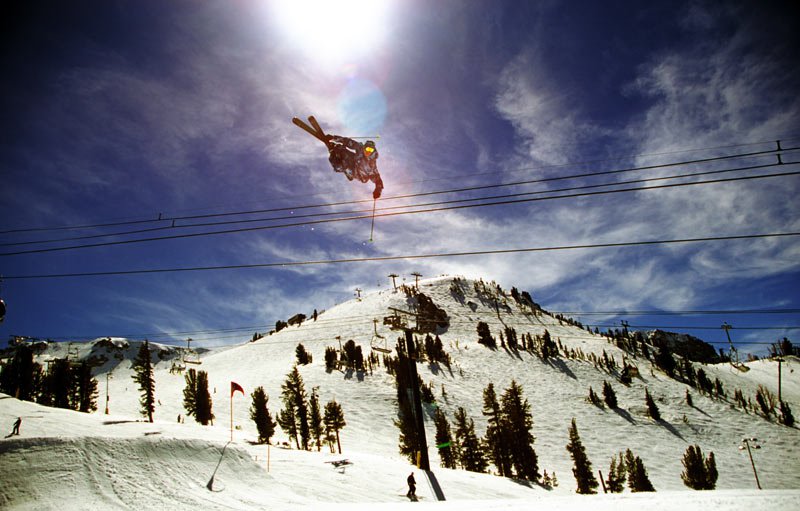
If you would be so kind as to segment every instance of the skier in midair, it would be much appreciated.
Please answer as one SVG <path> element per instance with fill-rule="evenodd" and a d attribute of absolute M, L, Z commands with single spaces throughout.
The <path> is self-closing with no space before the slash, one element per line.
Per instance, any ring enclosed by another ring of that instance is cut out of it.
<path fill-rule="evenodd" d="M 380 197 L 383 187 L 383 183 L 376 164 L 378 153 L 374 141 L 368 140 L 363 144 L 353 139 L 336 135 L 326 134 L 314 117 L 310 115 L 309 120 L 310 126 L 296 117 L 292 119 L 293 123 L 325 144 L 329 152 L 329 160 L 335 172 L 344 173 L 348 180 L 356 179 L 363 183 L 370 181 L 374 183 L 373 197 L 376 201 Z"/>
<path fill-rule="evenodd" d="M 378 153 L 374 141 L 369 140 L 362 144 L 354 139 L 333 135 L 327 135 L 329 152 L 329 159 L 334 171 L 344 173 L 348 180 L 358 179 L 362 184 L 371 181 L 376 185 L 373 192 L 373 198 L 378 199 L 384 186 L 376 164 Z"/>

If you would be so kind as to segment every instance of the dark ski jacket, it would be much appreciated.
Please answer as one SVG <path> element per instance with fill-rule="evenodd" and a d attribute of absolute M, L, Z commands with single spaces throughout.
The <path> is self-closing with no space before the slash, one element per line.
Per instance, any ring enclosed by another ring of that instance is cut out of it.
<path fill-rule="evenodd" d="M 378 157 L 377 150 L 367 157 L 364 151 L 364 144 L 349 138 L 334 135 L 330 137 L 329 145 L 330 155 L 329 159 L 335 172 L 344 172 L 350 180 L 355 178 L 364 183 L 371 181 L 375 184 L 373 195 L 375 199 L 380 198 L 383 187 L 382 180 L 377 168 L 376 161 Z"/>

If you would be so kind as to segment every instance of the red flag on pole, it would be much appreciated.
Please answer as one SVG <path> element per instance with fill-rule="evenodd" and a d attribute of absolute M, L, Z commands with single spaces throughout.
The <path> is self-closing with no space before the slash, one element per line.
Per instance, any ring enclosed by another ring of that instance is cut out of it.
<path fill-rule="evenodd" d="M 231 382 L 231 398 L 235 392 L 238 391 L 242 393 L 243 395 L 245 394 L 243 388 L 238 384 L 232 381 Z"/>

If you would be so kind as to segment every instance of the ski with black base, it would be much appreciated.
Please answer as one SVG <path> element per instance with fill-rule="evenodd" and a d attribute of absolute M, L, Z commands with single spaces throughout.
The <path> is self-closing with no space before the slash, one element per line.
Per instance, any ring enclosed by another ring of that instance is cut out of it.
<path fill-rule="evenodd" d="M 303 121 L 296 117 L 291 120 L 294 124 L 321 141 L 328 147 L 330 143 L 328 137 L 321 128 L 316 120 L 313 116 L 309 116 L 309 121 L 312 125 L 311 127 Z"/>

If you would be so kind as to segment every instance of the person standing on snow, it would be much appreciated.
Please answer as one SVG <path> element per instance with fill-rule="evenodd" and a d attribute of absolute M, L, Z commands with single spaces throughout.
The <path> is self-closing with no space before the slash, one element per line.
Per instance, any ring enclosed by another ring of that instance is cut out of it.
<path fill-rule="evenodd" d="M 407 495 L 408 498 L 412 499 L 416 499 L 416 494 L 415 492 L 416 484 L 413 472 L 408 476 L 407 481 L 409 488 Z"/>
<path fill-rule="evenodd" d="M 334 171 L 344 173 L 349 180 L 357 179 L 363 183 L 371 181 L 375 184 L 373 195 L 374 200 L 380 198 L 383 187 L 383 183 L 376 164 L 378 157 L 378 152 L 373 141 L 369 140 L 362 144 L 352 139 L 335 135 L 328 135 L 326 144 L 329 150 L 329 159 Z"/>
<path fill-rule="evenodd" d="M 21 424 L 22 420 L 19 416 L 16 421 L 13 424 L 13 428 L 11 434 L 12 435 L 20 435 L 19 431 Z"/>

